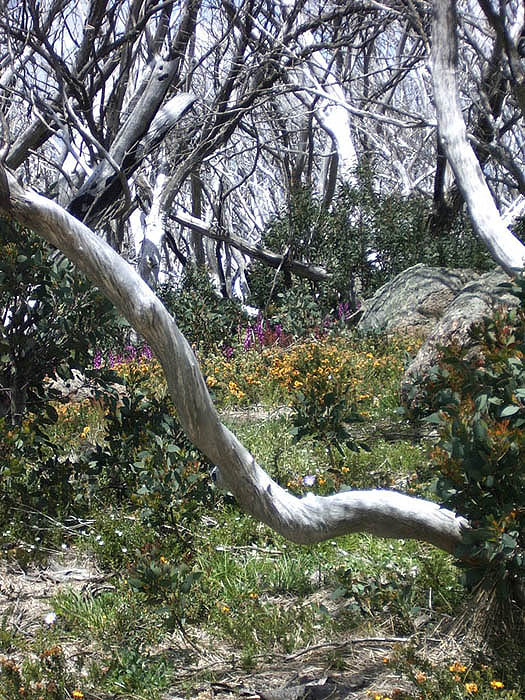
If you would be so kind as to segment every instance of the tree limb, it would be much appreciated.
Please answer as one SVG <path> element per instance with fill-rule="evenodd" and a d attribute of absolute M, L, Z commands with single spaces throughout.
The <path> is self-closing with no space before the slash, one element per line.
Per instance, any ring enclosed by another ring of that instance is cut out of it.
<path fill-rule="evenodd" d="M 496 262 L 512 275 L 524 268 L 525 256 L 525 246 L 510 231 L 504 223 L 485 180 L 478 161 L 468 140 L 459 101 L 456 77 L 457 43 L 456 27 L 457 23 L 455 0 L 435 0 L 432 38 L 432 74 L 439 132 L 445 153 L 453 171 L 459 188 L 467 205 L 475 231 L 482 240 Z"/>
<path fill-rule="evenodd" d="M 181 211 L 171 215 L 177 222 L 192 229 L 213 240 L 225 242 L 252 258 L 258 259 L 273 269 L 284 268 L 301 277 L 320 282 L 326 282 L 331 278 L 331 274 L 319 266 L 291 259 L 286 255 L 282 255 L 243 240 L 231 235 L 224 235 L 213 230 L 209 224 Z"/>
<path fill-rule="evenodd" d="M 59 249 L 87 275 L 115 305 L 137 331 L 151 346 L 164 369 L 168 386 L 182 426 L 191 441 L 217 465 L 224 486 L 233 493 L 244 510 L 291 540 L 300 543 L 314 543 L 352 532 L 368 532 L 378 536 L 393 538 L 411 538 L 427 542 L 452 553 L 462 540 L 462 532 L 469 526 L 466 520 L 434 503 L 387 490 L 352 491 L 323 497 L 310 494 L 303 498 L 293 496 L 271 479 L 234 435 L 222 424 L 210 397 L 196 357 L 171 316 L 153 292 L 128 263 L 86 226 L 53 201 L 21 187 L 11 173 L 6 172 L 7 185 L 0 200 L 0 211 L 33 230 Z"/>

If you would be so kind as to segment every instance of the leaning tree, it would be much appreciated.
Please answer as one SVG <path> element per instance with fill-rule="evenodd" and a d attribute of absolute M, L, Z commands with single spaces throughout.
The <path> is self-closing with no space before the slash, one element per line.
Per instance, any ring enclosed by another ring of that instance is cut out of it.
<path fill-rule="evenodd" d="M 293 496 L 271 479 L 232 433 L 222 423 L 211 400 L 196 357 L 169 314 L 150 287 L 126 260 L 91 230 L 85 222 L 109 209 L 111 187 L 122 188 L 124 197 L 129 196 L 126 167 L 133 169 L 141 147 L 149 148 L 148 141 L 175 115 L 176 121 L 194 100 L 188 93 L 149 119 L 147 131 L 133 137 L 136 148 L 124 147 L 117 161 L 119 140 L 141 124 L 114 126 L 115 139 L 102 164 L 93 170 L 67 207 L 20 184 L 8 167 L 0 168 L 0 212 L 36 232 L 63 252 L 99 287 L 152 347 L 163 368 L 181 424 L 192 442 L 217 466 L 219 478 L 246 511 L 295 542 L 312 543 L 350 532 L 363 531 L 386 537 L 419 539 L 453 553 L 469 526 L 465 518 L 428 501 L 385 490 L 351 491 L 323 497 L 310 494 L 303 498 Z M 524 267 L 525 247 L 508 229 L 498 211 L 466 135 L 455 76 L 456 52 L 455 0 L 436 0 L 434 7 L 432 67 L 440 140 L 470 212 L 475 229 L 498 263 L 511 272 Z M 170 180 L 189 175 L 210 156 L 212 144 L 222 143 L 234 129 L 239 115 L 250 108 L 257 96 L 268 93 L 275 80 L 274 71 L 288 58 L 295 66 L 295 55 L 290 58 L 283 43 L 267 45 L 269 28 L 250 21 L 250 15 L 237 12 L 228 2 L 230 27 L 236 39 L 237 59 L 230 65 L 230 80 L 221 81 L 215 104 L 186 161 L 181 161 Z M 156 58 L 148 70 L 148 78 L 137 91 L 137 99 L 127 106 L 129 114 L 140 114 L 149 108 L 152 100 L 162 101 L 157 92 L 166 72 L 180 70 L 180 50 L 195 28 L 197 1 L 186 2 L 176 30 L 170 38 L 171 52 L 165 64 Z M 73 120 L 87 97 L 77 75 L 64 72 L 62 79 L 68 86 L 38 125 L 31 125 L 24 142 L 27 149 L 34 138 L 45 138 L 44 128 L 61 123 L 66 109 Z M 301 2 L 292 6 L 277 34 L 296 31 Z M 252 66 L 243 60 L 255 42 L 267 47 L 264 62 Z M 314 57 L 318 46 L 312 45 L 308 22 L 300 31 L 306 56 Z M 503 27 L 510 60 L 520 35 Z M 76 70 L 81 72 L 90 55 L 81 61 L 87 36 L 77 48 Z M 7 154 L 6 164 L 15 168 L 19 161 L 20 143 Z M 307 64 L 302 80 L 318 79 L 319 61 L 312 67 Z M 322 100 L 342 100 L 341 95 L 322 90 Z M 183 219 L 198 226 L 198 211 Z M 140 16 L 131 22 L 131 36 L 140 26 Z M 173 195 L 169 186 L 157 196 L 168 198 Z M 102 43 L 97 61 L 103 68 L 104 47 Z M 241 90 L 236 82 L 241 73 L 247 82 Z M 325 109 L 318 119 L 330 119 L 334 115 Z M 141 98 L 150 88 L 155 93 L 146 100 Z M 100 153 L 104 143 L 92 143 Z M 159 22 L 159 35 L 168 30 Z M 50 52 L 50 46 L 44 42 L 42 52 Z M 94 14 L 93 26 L 103 21 Z M 113 85 L 118 103 L 118 82 Z M 104 77 L 95 71 L 93 81 Z M 110 61 L 106 71 L 116 70 Z M 488 13 L 490 21 L 499 21 Z"/>

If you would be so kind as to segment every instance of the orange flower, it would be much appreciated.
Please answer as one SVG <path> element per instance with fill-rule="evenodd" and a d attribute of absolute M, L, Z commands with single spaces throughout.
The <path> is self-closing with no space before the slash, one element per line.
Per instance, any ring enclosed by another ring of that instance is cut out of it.
<path fill-rule="evenodd" d="M 452 673 L 464 673 L 466 670 L 466 666 L 456 661 L 449 667 L 449 671 Z"/>

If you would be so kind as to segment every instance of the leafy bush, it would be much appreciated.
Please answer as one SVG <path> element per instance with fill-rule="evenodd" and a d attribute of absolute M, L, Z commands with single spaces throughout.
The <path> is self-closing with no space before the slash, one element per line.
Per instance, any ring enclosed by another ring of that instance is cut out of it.
<path fill-rule="evenodd" d="M 377 694 L 372 696 L 377 700 L 385 700 L 389 697 L 398 700 L 463 700 L 467 698 L 476 698 L 480 700 L 495 700 L 502 698 L 509 700 L 520 700 L 519 690 L 508 689 L 507 684 L 493 668 L 487 665 L 473 665 L 468 661 L 464 662 L 456 660 L 445 664 L 434 664 L 409 647 L 405 649 L 396 649 L 391 657 L 384 658 L 389 667 L 401 673 L 411 684 L 413 691 L 394 689 L 390 695 Z"/>
<path fill-rule="evenodd" d="M 212 499 L 209 471 L 211 467 L 202 455 L 187 439 L 176 417 L 175 410 L 166 389 L 160 366 L 156 360 L 141 355 L 114 365 L 113 370 L 124 382 L 124 391 L 106 389 L 101 398 L 106 407 L 104 437 L 103 444 L 97 444 L 89 457 L 88 467 L 92 478 L 88 485 L 90 498 L 113 504 L 125 503 L 131 500 L 144 522 L 154 527 L 166 524 L 176 527 L 180 524 L 188 524 L 199 512 L 200 507 Z"/>
<path fill-rule="evenodd" d="M 154 605 L 165 618 L 168 629 L 183 629 L 186 618 L 186 612 L 188 605 L 188 595 L 192 587 L 200 577 L 202 572 L 193 569 L 184 562 L 170 561 L 163 555 L 155 556 L 155 552 L 149 552 L 140 556 L 130 572 L 129 581 L 132 590 L 141 593 L 148 604 Z"/>
<path fill-rule="evenodd" d="M 434 265 L 488 269 L 490 258 L 464 218 L 459 216 L 445 236 L 430 236 L 428 226 L 432 213 L 432 200 L 416 194 L 406 197 L 393 192 L 381 193 L 374 177 L 373 166 L 366 165 L 357 172 L 357 185 L 342 187 L 328 208 L 309 188 L 299 191 L 290 200 L 285 210 L 279 213 L 268 225 L 261 242 L 263 246 L 302 261 L 323 266 L 332 274 L 330 280 L 323 283 L 294 278 L 285 271 L 276 272 L 257 262 L 253 264 L 250 273 L 251 303 L 278 317 L 284 314 L 296 314 L 292 322 L 306 321 L 305 328 L 315 325 L 314 321 L 334 312 L 339 303 L 348 303 L 351 310 L 358 309 L 361 299 L 370 297 L 383 283 L 411 265 L 421 262 Z M 282 324 L 291 331 L 290 322 Z"/>
<path fill-rule="evenodd" d="M 72 368 L 81 368 L 90 362 L 94 347 L 103 341 L 103 334 L 118 333 L 119 322 L 112 307 L 69 262 L 31 232 L 5 219 L 0 219 L 0 381 L 0 425 L 4 438 L 0 447 L 0 522 L 4 527 L 15 518 L 30 532 L 42 518 L 38 513 L 45 513 L 47 518 L 61 518 L 69 513 L 74 496 L 73 482 L 75 471 L 74 460 L 64 451 L 62 435 L 53 430 L 62 412 L 62 396 L 50 383 L 51 378 L 70 379 Z"/>
<path fill-rule="evenodd" d="M 240 304 L 236 301 L 220 297 L 210 281 L 208 273 L 205 269 L 189 265 L 185 269 L 179 284 L 166 283 L 158 286 L 157 293 L 168 309 L 173 315 L 180 329 L 187 339 L 200 353 L 205 355 L 214 348 L 223 346 L 231 338 L 236 336 L 238 327 L 245 319 Z"/>
<path fill-rule="evenodd" d="M 334 461 L 333 446 L 343 455 L 342 445 L 353 446 L 354 442 L 345 424 L 360 420 L 357 405 L 364 396 L 358 396 L 356 390 L 357 378 L 350 378 L 351 364 L 349 350 L 334 343 L 312 341 L 292 348 L 287 353 L 275 356 L 270 371 L 270 377 L 280 382 L 287 390 L 292 411 L 292 431 L 296 441 L 306 436 L 322 441 L 326 447 L 333 467 Z"/>
<path fill-rule="evenodd" d="M 429 419 L 439 425 L 440 439 L 431 456 L 439 475 L 437 486 L 438 495 L 445 505 L 468 517 L 473 527 L 459 553 L 472 563 L 465 564 L 468 583 L 473 585 L 489 571 L 505 586 L 522 581 L 525 574 L 525 473 L 522 466 L 525 462 L 525 372 L 525 281 L 521 278 L 512 288 L 520 302 L 520 307 L 500 312 L 471 328 L 470 337 L 475 348 L 454 346 L 444 350 L 441 367 L 430 387 L 438 411 Z"/>
<path fill-rule="evenodd" d="M 224 407 L 231 405 L 239 406 L 259 403 L 264 392 L 264 368 L 267 363 L 265 357 L 258 357 L 255 353 L 251 352 L 244 354 L 239 353 L 230 358 L 218 356 L 209 358 L 205 363 L 207 384 L 217 405 Z"/>
<path fill-rule="evenodd" d="M 57 536 L 49 527 L 49 520 L 54 519 L 58 526 L 73 517 L 83 517 L 94 508 L 131 506 L 143 522 L 154 529 L 162 527 L 183 528 L 199 515 L 201 506 L 212 502 L 213 492 L 209 477 L 211 466 L 186 438 L 176 416 L 159 363 L 146 351 L 131 353 L 128 347 L 126 353 L 113 353 L 112 370 L 107 369 L 99 356 L 97 363 L 101 368 L 90 372 L 101 381 L 95 384 L 96 397 L 78 403 L 58 404 L 54 409 L 56 422 L 43 426 L 30 415 L 20 426 L 6 426 L 5 439 L 0 445 L 0 525 L 6 530 L 16 519 L 19 532 L 26 531 L 31 543 L 43 544 L 43 537 Z M 0 429 L 7 420 L 0 417 Z"/>
<path fill-rule="evenodd" d="M 0 415 L 9 416 L 10 422 L 20 424 L 28 410 L 52 422 L 57 418 L 49 400 L 57 396 L 45 382 L 46 377 L 59 376 L 68 379 L 72 367 L 81 368 L 87 364 L 93 348 L 99 342 L 101 329 L 110 334 L 117 325 L 117 319 L 111 306 L 66 259 L 52 251 L 49 246 L 32 233 L 4 219 L 0 219 L 0 334 Z"/>
<path fill-rule="evenodd" d="M 26 659 L 21 665 L 13 658 L 0 658 L 0 675 L 2 679 L 0 690 L 0 700 L 10 700 L 21 697 L 31 700 L 61 700 L 66 697 L 83 698 L 83 694 L 75 683 L 72 674 L 66 669 L 66 656 L 61 646 L 54 644 L 41 650 L 37 659 L 33 660 Z"/>

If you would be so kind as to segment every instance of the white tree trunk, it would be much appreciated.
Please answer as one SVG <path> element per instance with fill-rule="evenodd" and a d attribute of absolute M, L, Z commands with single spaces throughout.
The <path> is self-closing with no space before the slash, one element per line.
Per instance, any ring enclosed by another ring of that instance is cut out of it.
<path fill-rule="evenodd" d="M 356 184 L 356 170 L 359 162 L 355 145 L 350 113 L 345 107 L 347 101 L 342 87 L 338 82 L 326 59 L 324 52 L 320 50 L 315 50 L 305 63 L 298 76 L 306 87 L 314 88 L 320 96 L 316 103 L 313 114 L 321 127 L 329 136 L 334 149 L 337 153 L 339 177 L 342 182 L 349 184 Z M 303 50 L 316 45 L 316 39 L 311 31 L 306 31 L 299 34 L 298 41 Z M 281 4 L 288 12 L 292 10 L 292 4 L 287 0 L 281 0 Z"/>
<path fill-rule="evenodd" d="M 411 538 L 425 541 L 451 553 L 462 540 L 462 533 L 468 525 L 465 519 L 431 502 L 384 490 L 346 492 L 324 497 L 309 495 L 301 499 L 291 495 L 270 478 L 233 434 L 222 424 L 210 397 L 196 357 L 171 316 L 150 288 L 124 259 L 83 224 L 54 202 L 31 191 L 23 190 L 12 175 L 0 167 L 0 211 L 30 228 L 62 251 L 104 292 L 137 331 L 151 346 L 164 369 L 169 389 L 183 427 L 190 440 L 218 466 L 223 483 L 235 496 L 245 510 L 289 539 L 301 543 L 313 543 L 347 533 L 362 531 L 389 538 Z"/>
<path fill-rule="evenodd" d="M 150 78 L 140 98 L 134 106 L 132 112 L 119 131 L 109 152 L 109 158 L 102 160 L 76 194 L 69 206 L 71 212 L 91 225 L 96 225 L 105 209 L 115 203 L 125 190 L 127 179 L 136 169 L 144 157 L 158 146 L 185 113 L 189 110 L 196 100 L 195 94 L 181 93 L 172 98 L 159 110 L 160 105 L 165 96 L 178 64 L 176 60 L 170 62 L 157 59 L 152 68 Z"/>
<path fill-rule="evenodd" d="M 525 263 L 525 247 L 511 232 L 505 224 L 497 208 L 473 150 L 467 138 L 466 129 L 459 102 L 456 75 L 457 49 L 457 31 L 456 0 L 435 0 L 432 36 L 432 71 L 437 117 L 439 132 L 447 158 L 453 171 L 459 188 L 466 203 L 475 230 L 495 260 L 499 264 L 511 275 L 522 269 Z"/>
<path fill-rule="evenodd" d="M 161 173 L 157 176 L 153 190 L 153 196 L 150 210 L 145 219 L 143 230 L 143 236 L 138 257 L 138 271 L 143 280 L 154 290 L 158 281 L 161 264 L 162 252 L 165 235 L 165 224 L 161 204 L 162 195 L 164 186 L 167 180 L 167 176 Z"/>
<path fill-rule="evenodd" d="M 339 179 L 346 184 L 356 184 L 356 172 L 359 162 L 354 142 L 353 132 L 351 126 L 349 112 L 341 104 L 328 102 L 332 94 L 335 99 L 345 100 L 342 88 L 338 85 L 332 85 L 329 91 L 324 105 L 316 110 L 316 116 L 320 125 L 330 136 L 338 156 L 339 168 Z"/>

